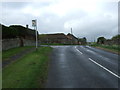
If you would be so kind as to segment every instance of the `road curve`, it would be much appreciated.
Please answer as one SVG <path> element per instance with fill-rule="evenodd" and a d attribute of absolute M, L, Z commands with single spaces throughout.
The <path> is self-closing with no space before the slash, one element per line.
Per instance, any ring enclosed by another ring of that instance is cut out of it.
<path fill-rule="evenodd" d="M 114 54 L 98 49 L 88 46 L 52 46 L 54 49 L 52 54 L 51 61 L 49 66 L 48 79 L 46 86 L 46 88 L 118 88 L 119 84 L 118 81 L 120 77 L 119 76 L 118 71 L 120 71 L 120 69 L 118 69 L 118 61 L 118 55 Z"/>

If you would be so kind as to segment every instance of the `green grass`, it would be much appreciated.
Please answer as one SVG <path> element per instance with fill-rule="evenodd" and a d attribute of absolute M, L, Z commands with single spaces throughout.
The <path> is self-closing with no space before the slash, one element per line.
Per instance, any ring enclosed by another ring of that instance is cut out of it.
<path fill-rule="evenodd" d="M 39 88 L 44 87 L 44 82 L 45 82 L 47 78 L 47 74 L 48 70 L 47 72 L 48 67 L 49 55 L 52 49 L 51 47 L 41 47 L 36 51 L 31 52 L 33 53 L 28 54 L 22 58 L 15 62 L 4 68 L 2 74 L 3 75 L 2 80 L 2 84 L 3 88 Z"/>
<path fill-rule="evenodd" d="M 40 44 L 43 45 L 79 45 L 77 44 L 68 44 L 56 43 L 47 43 L 49 44 L 45 43 Z"/>
<path fill-rule="evenodd" d="M 27 46 L 25 47 L 21 47 L 13 48 L 8 50 L 2 51 L 2 60 L 4 60 L 10 57 L 11 56 L 12 56 L 24 50 L 32 47 L 33 46 Z"/>
<path fill-rule="evenodd" d="M 104 45 L 98 44 L 92 44 L 91 46 L 104 48 L 107 49 L 117 52 L 119 52 L 120 50 L 120 49 L 119 45 L 106 45 L 102 44 Z"/>

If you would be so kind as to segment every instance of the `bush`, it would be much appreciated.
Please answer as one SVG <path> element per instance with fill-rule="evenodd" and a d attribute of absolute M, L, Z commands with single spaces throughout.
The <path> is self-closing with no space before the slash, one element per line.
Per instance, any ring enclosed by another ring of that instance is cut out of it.
<path fill-rule="evenodd" d="M 24 37 L 25 39 L 25 36 L 35 38 L 35 30 L 25 28 L 25 27 L 18 25 L 14 25 L 7 27 L 3 25 L 2 26 L 2 38 L 4 39 L 13 38 L 20 37 Z"/>

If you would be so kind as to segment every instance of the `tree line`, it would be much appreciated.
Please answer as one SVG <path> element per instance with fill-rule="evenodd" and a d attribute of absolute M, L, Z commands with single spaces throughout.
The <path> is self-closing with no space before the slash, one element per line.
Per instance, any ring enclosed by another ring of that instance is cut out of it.
<path fill-rule="evenodd" d="M 115 44 L 113 43 L 112 42 L 113 41 L 114 41 L 119 44 L 120 38 L 120 34 L 119 34 L 114 36 L 110 39 L 106 39 L 105 37 L 101 37 L 97 38 L 97 44 L 106 44 L 107 42 L 111 42 L 112 44 Z"/>
<path fill-rule="evenodd" d="M 25 38 L 26 36 L 29 37 L 33 37 L 34 39 L 35 35 L 35 30 L 30 29 L 19 25 L 12 25 L 8 27 L 4 25 L 0 25 L 2 26 L 2 39 L 7 39 L 14 38 L 18 38 L 22 37 Z"/>

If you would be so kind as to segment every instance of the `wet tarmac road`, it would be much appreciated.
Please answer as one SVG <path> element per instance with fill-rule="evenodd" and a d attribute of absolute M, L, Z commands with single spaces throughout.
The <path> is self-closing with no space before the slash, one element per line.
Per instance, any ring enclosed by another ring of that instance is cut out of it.
<path fill-rule="evenodd" d="M 118 71 L 120 71 L 118 68 L 118 55 L 111 53 L 98 49 L 88 46 L 52 46 L 54 49 L 52 55 L 50 64 L 49 68 L 48 79 L 46 86 L 46 88 L 118 88 L 119 84 L 118 81 L 120 78 Z"/>

